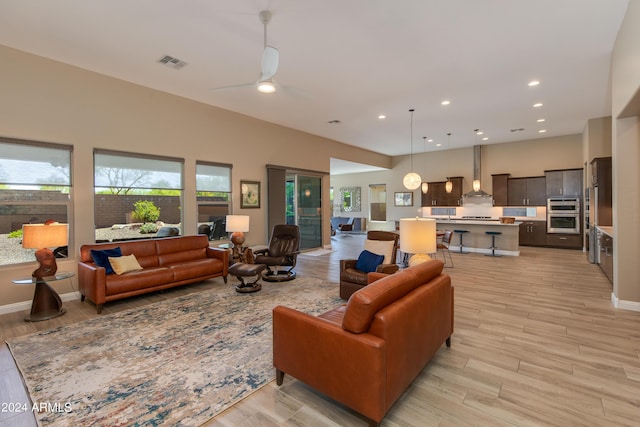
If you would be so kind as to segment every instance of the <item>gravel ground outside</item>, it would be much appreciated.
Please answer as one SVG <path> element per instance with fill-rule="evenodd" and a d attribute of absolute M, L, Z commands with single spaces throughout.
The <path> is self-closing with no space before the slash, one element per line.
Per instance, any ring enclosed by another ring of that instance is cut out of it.
<path fill-rule="evenodd" d="M 8 234 L 0 234 L 0 265 L 5 265 L 30 262 L 35 262 L 35 249 L 23 249 L 21 245 L 22 238 L 8 238 Z M 118 224 L 108 228 L 96 229 L 96 240 L 107 240 L 131 238 L 155 237 L 157 233 L 141 234 L 139 229 L 142 224 Z M 180 224 L 158 224 L 161 226 L 168 226 L 180 228 Z"/>

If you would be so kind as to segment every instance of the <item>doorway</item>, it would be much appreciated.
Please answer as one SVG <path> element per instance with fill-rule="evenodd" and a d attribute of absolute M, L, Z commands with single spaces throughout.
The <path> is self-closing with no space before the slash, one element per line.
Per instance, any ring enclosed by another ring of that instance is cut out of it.
<path fill-rule="evenodd" d="M 300 246 L 301 250 L 322 247 L 322 177 L 309 175 L 300 173 L 288 172 L 286 176 L 286 223 L 298 225 L 300 232 L 301 239 Z"/>

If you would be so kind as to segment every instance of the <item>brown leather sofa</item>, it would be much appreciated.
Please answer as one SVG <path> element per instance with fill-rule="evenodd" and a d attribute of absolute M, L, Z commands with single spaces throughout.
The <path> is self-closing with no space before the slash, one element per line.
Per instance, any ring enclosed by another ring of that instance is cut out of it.
<path fill-rule="evenodd" d="M 444 343 L 450 347 L 454 318 L 454 294 L 449 275 L 442 274 L 443 264 L 440 260 L 432 260 L 389 275 L 370 273 L 371 279 L 380 278 L 353 294 L 347 304 L 316 317 L 282 306 L 273 309 L 273 355 L 277 384 L 282 385 L 285 373 L 292 376 L 368 418 L 372 425 L 378 425 L 394 403 Z"/>
<path fill-rule="evenodd" d="M 229 264 L 227 250 L 210 247 L 207 235 L 196 236 L 185 236 L 101 244 L 82 245 L 80 251 L 80 261 L 78 267 L 79 288 L 82 302 L 86 298 L 96 304 L 97 314 L 101 313 L 103 305 L 106 302 L 204 280 L 222 275 L 226 284 Z M 112 249 L 120 246 L 123 255 L 133 254 L 143 270 L 120 274 L 106 274 L 105 268 L 95 265 L 90 250 L 99 250 Z"/>

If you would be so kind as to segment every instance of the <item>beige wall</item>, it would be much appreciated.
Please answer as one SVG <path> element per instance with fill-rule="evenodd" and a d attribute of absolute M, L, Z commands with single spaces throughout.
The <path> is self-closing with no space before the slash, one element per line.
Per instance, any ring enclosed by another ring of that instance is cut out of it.
<path fill-rule="evenodd" d="M 612 61 L 612 124 L 613 202 L 613 225 L 615 234 L 614 245 L 614 301 L 622 307 L 640 310 L 640 263 L 636 260 L 640 259 L 640 195 L 638 184 L 640 179 L 640 95 L 637 91 L 640 87 L 640 29 L 640 1 L 631 0 L 615 44 Z"/>
<path fill-rule="evenodd" d="M 0 136 L 73 145 L 73 211 L 70 216 L 72 249 L 93 241 L 93 148 L 102 148 L 183 158 L 185 162 L 185 177 L 195 177 L 195 162 L 199 160 L 233 164 L 233 211 L 251 216 L 250 231 L 247 235 L 247 244 L 262 244 L 266 242 L 266 163 L 312 170 L 330 172 L 330 156 L 387 167 L 392 163 L 390 157 L 357 148 L 147 88 L 0 46 L 0 59 L 3 65 L 0 69 Z M 34 265 L 0 268 L 3 284 L 0 288 L 0 306 L 31 300 L 33 286 L 13 286 L 10 279 L 30 275 Z M 261 209 L 239 209 L 239 183 L 240 179 L 257 180 L 263 183 Z M 196 234 L 195 179 L 185 181 L 183 234 Z M 328 222 L 331 209 L 327 203 L 324 214 L 327 219 L 323 233 L 324 244 L 330 242 Z M 61 261 L 61 269 L 76 271 L 76 260 Z M 72 290 L 68 283 L 57 283 L 53 286 L 62 294 Z M 329 176 L 324 180 L 326 201 L 329 195 Z"/>

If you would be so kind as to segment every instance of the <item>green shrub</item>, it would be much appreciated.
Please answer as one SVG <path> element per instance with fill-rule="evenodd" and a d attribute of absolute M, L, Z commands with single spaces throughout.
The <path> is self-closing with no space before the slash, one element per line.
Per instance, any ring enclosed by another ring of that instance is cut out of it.
<path fill-rule="evenodd" d="M 144 200 L 142 201 L 138 201 L 134 203 L 135 209 L 133 213 L 133 217 L 137 220 L 144 223 L 150 223 L 155 222 L 159 219 L 160 215 L 160 209 L 151 201 Z"/>
<path fill-rule="evenodd" d="M 22 238 L 23 234 L 23 230 L 22 229 L 18 229 L 18 230 L 11 231 L 8 235 L 8 238 Z"/>
<path fill-rule="evenodd" d="M 156 233 L 158 230 L 158 226 L 154 223 L 144 223 L 140 228 L 140 230 L 139 230 L 141 234 L 147 234 Z"/>

